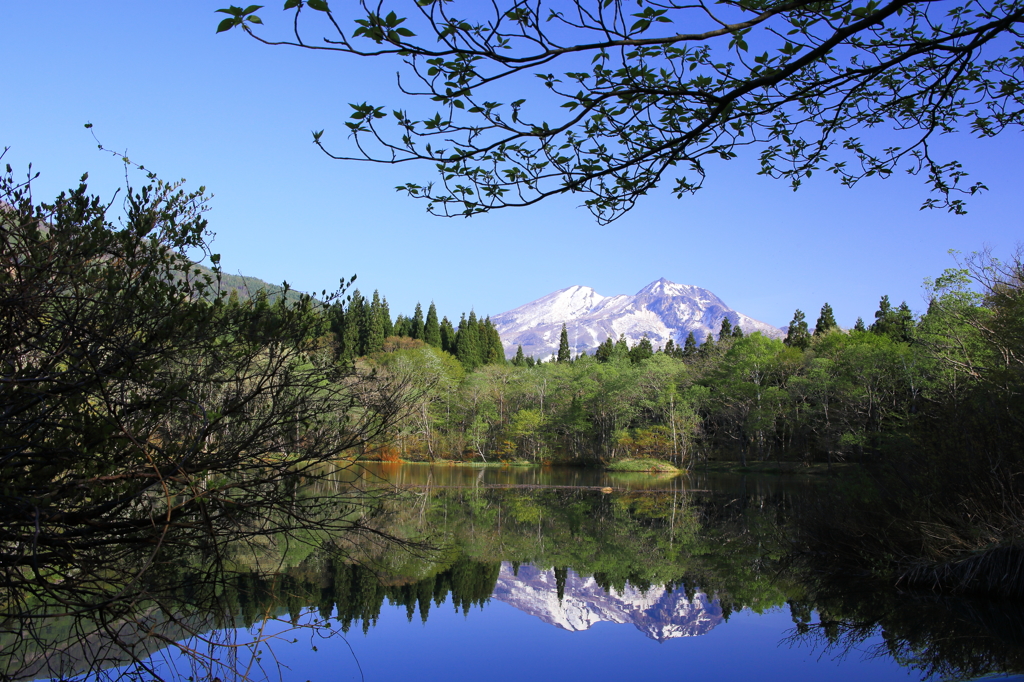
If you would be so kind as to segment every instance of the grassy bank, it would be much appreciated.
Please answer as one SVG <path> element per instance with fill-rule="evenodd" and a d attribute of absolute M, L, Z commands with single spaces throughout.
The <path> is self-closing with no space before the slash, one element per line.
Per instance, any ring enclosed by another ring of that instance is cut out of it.
<path fill-rule="evenodd" d="M 626 459 L 619 459 L 606 463 L 603 467 L 604 470 L 612 472 L 639 472 L 662 473 L 677 473 L 682 470 L 664 461 L 651 458 L 628 458 Z"/>

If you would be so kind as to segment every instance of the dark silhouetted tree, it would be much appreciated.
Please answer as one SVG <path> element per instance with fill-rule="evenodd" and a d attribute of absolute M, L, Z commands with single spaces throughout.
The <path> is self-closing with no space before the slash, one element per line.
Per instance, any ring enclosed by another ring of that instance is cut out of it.
<path fill-rule="evenodd" d="M 808 328 L 804 313 L 799 309 L 794 312 L 794 317 L 790 323 L 784 343 L 788 346 L 805 350 L 809 347 L 811 337 Z"/>
<path fill-rule="evenodd" d="M 571 354 L 569 344 L 566 324 L 564 322 L 560 331 L 559 344 L 556 358 L 557 362 L 569 362 L 571 359 Z"/>
<path fill-rule="evenodd" d="M 813 336 L 821 336 L 833 329 L 838 328 L 831 306 L 826 302 L 821 309 L 820 314 L 813 332 Z"/>

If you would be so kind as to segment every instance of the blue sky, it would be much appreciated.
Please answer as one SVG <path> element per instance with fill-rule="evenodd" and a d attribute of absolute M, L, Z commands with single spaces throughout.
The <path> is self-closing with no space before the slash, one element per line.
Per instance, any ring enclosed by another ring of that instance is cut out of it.
<path fill-rule="evenodd" d="M 123 184 L 123 167 L 100 152 L 83 124 L 91 121 L 100 140 L 170 179 L 183 177 L 215 194 L 209 219 L 225 269 L 317 292 L 356 272 L 363 293 L 378 289 L 388 298 L 393 314 L 410 313 L 417 301 L 436 301 L 440 313 L 456 320 L 463 310 L 491 316 L 572 284 L 588 285 L 605 295 L 632 294 L 659 277 L 709 288 L 735 309 L 771 324 L 785 325 L 799 306 L 813 323 L 823 302 L 830 302 L 841 325 L 850 326 L 859 314 L 870 320 L 882 293 L 922 311 L 921 280 L 954 265 L 946 250 L 972 251 L 987 246 L 1005 256 L 1024 235 L 1018 197 L 1024 180 L 1022 136 L 1015 131 L 987 141 L 960 134 L 939 142 L 991 191 L 970 201 L 966 217 L 917 209 L 928 194 L 921 179 L 903 176 L 865 181 L 852 190 L 817 175 L 795 194 L 785 183 L 757 176 L 753 154 L 711 168 L 705 190 L 678 201 L 663 187 L 618 222 L 600 227 L 572 196 L 468 219 L 431 218 L 421 203 L 393 191 L 400 182 L 433 180 L 431 167 L 369 165 L 329 160 L 311 142 L 310 130 L 326 129 L 325 138 L 341 148 L 349 101 L 402 105 L 395 93 L 397 63 L 261 46 L 237 31 L 215 35 L 221 1 L 152 2 L 105 0 L 7 3 L 0 29 L 7 66 L 0 109 L 0 147 L 11 147 L 4 160 L 20 170 L 31 162 L 41 175 L 34 189 L 39 200 L 51 197 L 88 171 L 93 189 L 106 197 Z M 282 18 L 277 0 L 261 13 L 269 24 Z"/>

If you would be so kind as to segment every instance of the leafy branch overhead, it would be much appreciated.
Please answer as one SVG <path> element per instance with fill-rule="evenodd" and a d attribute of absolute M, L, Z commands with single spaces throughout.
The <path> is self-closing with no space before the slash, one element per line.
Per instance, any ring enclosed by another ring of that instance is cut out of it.
<path fill-rule="evenodd" d="M 333 158 L 395 163 L 430 161 L 441 176 L 431 183 L 407 183 L 396 189 L 428 201 L 431 213 L 466 216 L 508 206 L 525 206 L 562 193 L 583 193 L 586 207 L 602 222 L 612 221 L 633 207 L 638 198 L 666 181 L 677 196 L 697 191 L 703 184 L 708 159 L 733 159 L 745 146 L 760 159 L 760 174 L 788 181 L 794 189 L 816 172 L 829 172 L 849 187 L 870 176 L 886 177 L 900 171 L 923 176 L 933 195 L 922 205 L 964 213 L 964 197 L 986 188 L 969 180 L 960 163 L 933 153 L 935 137 L 958 130 L 988 138 L 1022 122 L 1022 67 L 1020 25 L 1024 18 L 1024 0 L 966 0 L 956 3 L 927 0 L 724 0 L 714 3 L 667 0 L 583 0 L 546 4 L 541 0 L 495 0 L 487 4 L 457 0 L 327 3 L 321 0 L 289 0 L 283 4 L 292 19 L 289 37 L 265 36 L 257 6 L 226 8 L 218 32 L 238 27 L 260 42 L 368 57 L 396 55 L 406 63 L 398 84 L 413 108 L 418 97 L 434 103 L 427 114 L 369 103 L 355 104 L 347 126 L 353 142 L 349 152 L 337 152 L 320 130 L 313 141 Z M 324 37 L 314 43 L 303 37 L 312 31 Z"/>

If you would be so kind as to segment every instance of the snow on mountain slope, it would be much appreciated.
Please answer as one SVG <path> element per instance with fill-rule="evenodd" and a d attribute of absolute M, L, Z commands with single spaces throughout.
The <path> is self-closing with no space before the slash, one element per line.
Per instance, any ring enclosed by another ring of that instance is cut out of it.
<path fill-rule="evenodd" d="M 598 622 L 607 622 L 633 625 L 647 636 L 660 642 L 675 638 L 705 634 L 723 621 L 722 610 L 718 602 L 698 591 L 691 602 L 683 590 L 667 591 L 664 587 L 656 586 L 641 590 L 627 583 L 622 590 L 604 591 L 593 577 L 584 578 L 571 569 L 567 571 L 562 598 L 558 598 L 557 580 L 554 569 L 541 570 L 529 565 L 520 566 L 516 572 L 508 562 L 503 562 L 492 597 L 568 632 L 586 630 Z"/>
<path fill-rule="evenodd" d="M 632 347 L 646 334 L 656 350 L 672 338 L 676 344 L 683 344 L 691 331 L 700 344 L 708 334 L 717 334 L 723 318 L 728 317 L 734 326 L 738 324 L 746 334 L 758 331 L 770 337 L 782 336 L 779 329 L 731 309 L 713 293 L 699 287 L 674 283 L 662 278 L 646 286 L 633 296 L 619 295 L 605 298 L 589 287 L 575 286 L 561 290 L 491 318 L 502 339 L 507 357 L 513 357 L 521 344 L 525 354 L 544 359 L 557 351 L 562 323 L 566 324 L 573 355 L 584 352 L 592 354 L 605 339 L 624 335 Z"/>

